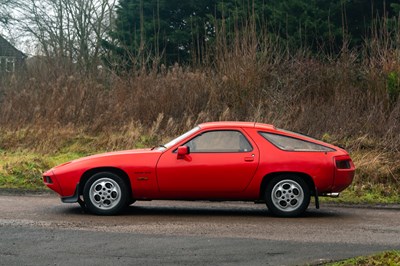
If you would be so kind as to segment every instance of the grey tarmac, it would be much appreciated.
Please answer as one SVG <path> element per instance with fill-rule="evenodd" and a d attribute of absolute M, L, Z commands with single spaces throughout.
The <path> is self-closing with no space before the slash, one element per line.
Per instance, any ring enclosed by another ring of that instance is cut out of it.
<path fill-rule="evenodd" d="M 400 249 L 400 208 L 370 208 L 327 206 L 322 204 L 321 209 L 317 210 L 311 206 L 302 218 L 276 218 L 269 213 L 264 204 L 256 204 L 248 202 L 162 201 L 137 202 L 119 216 L 96 216 L 83 213 L 78 204 L 63 204 L 55 195 L 0 195 L 0 265 L 301 265 L 314 264 L 387 250 Z"/>

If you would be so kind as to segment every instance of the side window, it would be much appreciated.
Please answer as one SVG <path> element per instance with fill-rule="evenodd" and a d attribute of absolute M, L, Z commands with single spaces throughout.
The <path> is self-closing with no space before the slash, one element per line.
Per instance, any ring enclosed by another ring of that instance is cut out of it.
<path fill-rule="evenodd" d="M 294 138 L 282 135 L 270 133 L 262 132 L 260 132 L 261 135 L 270 142 L 278 148 L 285 151 L 314 151 L 327 152 L 334 151 L 334 150 L 328 147 L 318 144 L 307 141 Z"/>
<path fill-rule="evenodd" d="M 189 147 L 191 152 L 247 152 L 252 151 L 252 146 L 241 132 L 235 131 L 223 130 L 225 131 L 211 131 L 203 133 L 186 143 L 185 145 Z"/>

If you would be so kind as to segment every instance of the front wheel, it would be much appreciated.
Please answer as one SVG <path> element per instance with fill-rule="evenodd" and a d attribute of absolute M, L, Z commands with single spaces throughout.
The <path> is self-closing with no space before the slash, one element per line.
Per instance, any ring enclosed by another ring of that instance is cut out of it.
<path fill-rule="evenodd" d="M 286 174 L 275 177 L 268 185 L 265 192 L 265 198 L 268 209 L 275 215 L 285 217 L 293 217 L 298 216 L 305 212 L 310 202 L 310 190 L 307 184 L 303 179 L 296 175 L 290 174 Z"/>
<path fill-rule="evenodd" d="M 84 187 L 83 194 L 84 200 L 89 211 L 95 214 L 104 215 L 111 215 L 115 214 L 119 212 L 127 205 L 128 199 L 128 192 L 127 187 L 123 179 L 117 175 L 109 172 L 102 172 L 95 174 L 89 178 Z"/>

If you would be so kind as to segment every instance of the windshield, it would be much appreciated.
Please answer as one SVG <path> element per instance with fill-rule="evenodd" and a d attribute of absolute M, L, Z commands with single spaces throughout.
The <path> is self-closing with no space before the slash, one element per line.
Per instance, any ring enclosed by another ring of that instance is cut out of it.
<path fill-rule="evenodd" d="M 186 138 L 190 135 L 200 130 L 200 127 L 198 126 L 194 128 L 180 136 L 163 145 L 163 147 L 158 147 L 158 149 L 164 150 L 173 146 L 182 140 Z"/>

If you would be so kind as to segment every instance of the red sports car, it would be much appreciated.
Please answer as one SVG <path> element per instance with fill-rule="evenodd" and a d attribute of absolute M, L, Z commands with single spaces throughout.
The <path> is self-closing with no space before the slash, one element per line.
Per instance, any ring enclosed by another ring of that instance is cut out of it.
<path fill-rule="evenodd" d="M 355 170 L 354 164 L 346 151 L 340 148 L 299 134 L 276 128 L 272 125 L 249 122 L 212 122 L 201 124 L 166 144 L 154 148 L 113 152 L 81 158 L 52 168 L 43 174 L 44 183 L 61 196 L 61 200 L 66 203 L 77 203 L 95 214 L 110 215 L 118 213 L 125 207 L 138 200 L 231 200 L 265 202 L 268 208 L 276 216 L 300 216 L 308 207 L 311 195 L 315 197 L 316 207 L 319 207 L 318 196 L 329 196 L 337 194 L 351 184 Z"/>

